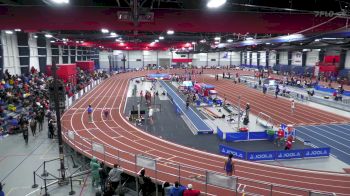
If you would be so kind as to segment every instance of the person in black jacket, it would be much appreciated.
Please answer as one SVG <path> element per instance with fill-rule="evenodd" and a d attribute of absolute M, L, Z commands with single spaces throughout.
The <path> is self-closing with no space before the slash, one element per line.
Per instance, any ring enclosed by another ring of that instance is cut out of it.
<path fill-rule="evenodd" d="M 102 163 L 101 161 L 99 173 L 100 175 L 101 191 L 104 192 L 105 192 L 106 188 L 106 181 L 108 177 L 107 169 L 103 161 Z"/>
<path fill-rule="evenodd" d="M 22 134 L 23 132 L 23 137 L 25 141 L 26 144 L 28 144 L 29 131 L 28 128 L 28 123 L 26 123 L 24 122 L 22 126 L 21 124 Z"/>

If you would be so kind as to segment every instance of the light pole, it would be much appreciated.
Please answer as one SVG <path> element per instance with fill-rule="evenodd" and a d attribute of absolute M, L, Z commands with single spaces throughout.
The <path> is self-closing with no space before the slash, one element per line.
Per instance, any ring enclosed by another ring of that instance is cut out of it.
<path fill-rule="evenodd" d="M 241 97 L 239 94 L 238 99 L 238 132 L 240 128 L 241 111 L 240 104 Z"/>
<path fill-rule="evenodd" d="M 65 181 L 65 172 L 64 157 L 63 146 L 61 128 L 60 114 L 59 91 L 57 81 L 57 75 L 56 70 L 57 72 L 56 62 L 53 62 L 52 68 L 53 82 L 54 92 L 49 92 L 54 94 L 54 100 L 56 115 L 57 127 L 57 131 L 59 150 L 60 167 L 61 177 L 61 181 L 58 183 L 64 183 Z M 63 90 L 61 89 L 60 89 L 61 91 Z M 64 94 L 63 97 L 64 99 Z"/>

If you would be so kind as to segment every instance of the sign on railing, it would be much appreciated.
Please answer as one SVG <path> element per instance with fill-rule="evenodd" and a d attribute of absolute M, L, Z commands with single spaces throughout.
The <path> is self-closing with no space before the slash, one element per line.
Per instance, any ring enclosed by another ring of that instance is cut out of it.
<path fill-rule="evenodd" d="M 75 135 L 74 131 L 69 130 L 68 133 L 68 135 L 69 139 L 74 140 Z"/>
<path fill-rule="evenodd" d="M 136 164 L 137 166 L 153 170 L 156 170 L 156 160 L 149 157 L 148 157 L 141 155 L 137 155 L 136 158 Z"/>
<path fill-rule="evenodd" d="M 104 152 L 104 146 L 101 144 L 94 142 L 92 142 L 92 150 L 96 152 L 98 152 L 102 154 L 104 154 L 105 150 Z"/>
<path fill-rule="evenodd" d="M 206 180 L 207 184 L 212 185 L 229 189 L 234 190 L 236 190 L 237 182 L 237 178 L 232 176 L 227 176 L 220 174 L 219 174 L 212 172 L 206 172 Z"/>
<path fill-rule="evenodd" d="M 314 192 L 310 192 L 310 196 L 334 196 L 337 194 L 328 193 Z"/>

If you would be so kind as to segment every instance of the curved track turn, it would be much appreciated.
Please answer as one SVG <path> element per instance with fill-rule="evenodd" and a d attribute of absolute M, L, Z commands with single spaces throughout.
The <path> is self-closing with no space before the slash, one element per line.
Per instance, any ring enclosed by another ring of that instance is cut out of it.
<path fill-rule="evenodd" d="M 71 146 L 86 156 L 90 157 L 94 156 L 110 165 L 118 163 L 127 171 L 131 173 L 138 171 L 134 164 L 135 160 L 135 154 L 142 154 L 157 159 L 157 178 L 160 180 L 173 182 L 179 179 L 182 184 L 192 183 L 196 189 L 205 190 L 204 183 L 205 170 L 223 173 L 223 162 L 225 158 L 221 156 L 200 151 L 175 144 L 165 140 L 160 139 L 141 130 L 128 122 L 123 113 L 128 85 L 129 79 L 138 76 L 145 74 L 142 72 L 133 72 L 114 76 L 108 79 L 84 96 L 62 115 L 62 126 L 64 130 L 64 140 Z M 339 193 L 337 195 L 350 195 L 350 176 L 345 174 L 314 171 L 281 167 L 243 161 L 238 161 L 236 167 L 236 174 L 239 178 L 238 183 L 247 185 L 246 191 L 252 193 L 263 195 L 268 195 L 271 188 L 270 183 L 278 184 L 282 186 L 273 187 L 273 195 L 308 195 L 309 191 L 304 190 L 290 189 L 283 186 L 298 187 L 314 190 Z M 213 195 L 231 195 L 230 191 L 216 187 L 208 186 L 207 192 Z M 91 151 L 92 142 L 103 144 L 105 149 L 104 155 Z M 310 108 L 304 107 L 309 111 L 310 121 L 327 121 L 322 116 L 312 112 Z M 94 108 L 93 117 L 93 123 L 87 123 L 88 119 L 86 109 L 90 103 Z M 103 120 L 102 115 L 102 108 L 110 108 L 111 120 Z M 218 86 L 218 91 L 227 89 L 228 85 L 224 82 L 221 84 L 213 81 L 213 84 Z M 66 136 L 68 130 L 74 131 L 76 135 L 73 140 Z M 253 99 L 263 105 L 269 105 L 273 110 L 272 102 L 267 104 L 258 99 Z M 293 122 L 300 122 L 296 119 L 281 116 L 282 120 L 293 119 Z M 255 97 L 254 93 L 246 89 L 238 89 L 250 94 Z M 147 171 L 147 176 L 156 177 L 153 171 Z M 344 120 L 339 117 L 335 117 L 335 120 Z M 277 100 L 286 105 L 285 101 Z M 239 88 L 235 86 L 229 88 Z M 301 116 L 300 119 L 306 119 Z"/>

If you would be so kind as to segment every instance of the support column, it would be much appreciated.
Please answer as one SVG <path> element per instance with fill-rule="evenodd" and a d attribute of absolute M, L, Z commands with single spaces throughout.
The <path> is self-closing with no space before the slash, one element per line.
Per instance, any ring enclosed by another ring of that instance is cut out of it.
<path fill-rule="evenodd" d="M 302 53 L 302 67 L 305 67 L 306 65 L 307 53 L 308 52 L 304 51 Z"/>
<path fill-rule="evenodd" d="M 340 58 L 338 70 L 341 70 L 345 68 L 346 53 L 346 50 L 342 49 L 340 52 Z"/>
<path fill-rule="evenodd" d="M 269 69 L 269 53 L 271 52 L 267 51 L 266 50 L 265 56 L 266 54 L 266 69 Z"/>
<path fill-rule="evenodd" d="M 232 65 L 232 58 L 233 52 L 231 50 L 230 55 L 230 68 Z"/>
<path fill-rule="evenodd" d="M 257 66 L 259 70 L 260 67 L 260 52 L 257 52 Z"/>
<path fill-rule="evenodd" d="M 208 66 L 209 52 L 208 54 L 207 52 L 206 64 L 207 68 Z"/>
<path fill-rule="evenodd" d="M 220 50 L 218 53 L 218 65 L 220 68 Z"/>
<path fill-rule="evenodd" d="M 287 57 L 288 55 L 288 67 L 290 67 L 292 63 L 292 52 L 290 51 L 288 51 L 287 55 L 288 53 Z"/>
<path fill-rule="evenodd" d="M 128 65 L 128 69 L 130 69 L 130 62 L 129 53 L 129 49 L 127 52 L 127 59 Z"/>
<path fill-rule="evenodd" d="M 250 52 L 249 55 L 249 66 L 252 67 L 252 52 Z"/>

